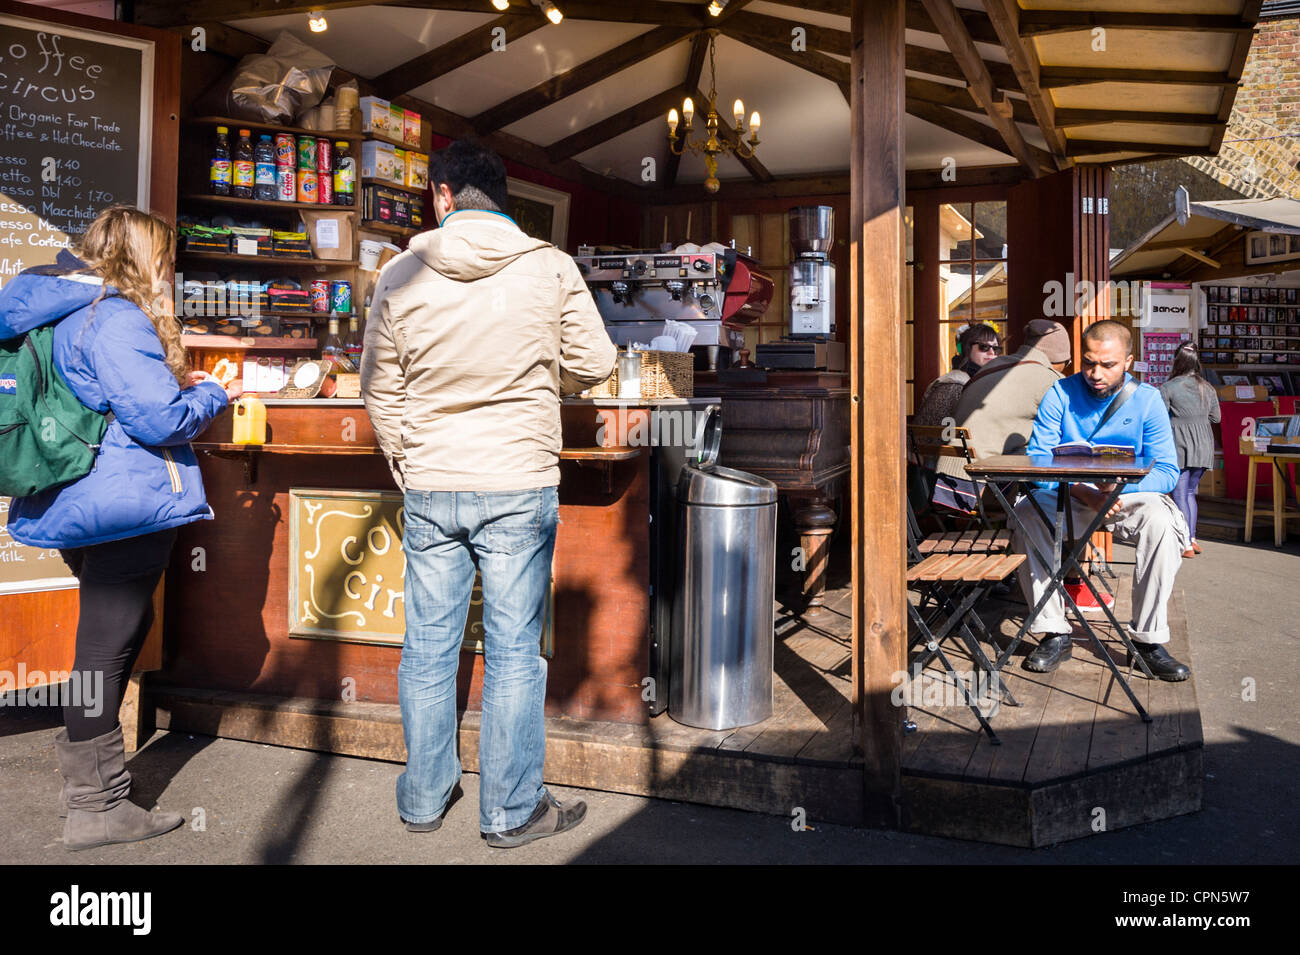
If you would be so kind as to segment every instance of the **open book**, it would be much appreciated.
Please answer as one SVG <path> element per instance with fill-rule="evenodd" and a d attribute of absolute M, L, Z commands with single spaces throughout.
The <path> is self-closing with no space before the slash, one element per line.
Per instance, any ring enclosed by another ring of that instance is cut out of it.
<path fill-rule="evenodd" d="M 1075 456 L 1092 457 L 1108 456 L 1136 458 L 1135 447 L 1131 445 L 1113 444 L 1094 444 L 1090 442 L 1081 440 L 1066 443 L 1053 448 L 1053 455 L 1067 457 Z"/>

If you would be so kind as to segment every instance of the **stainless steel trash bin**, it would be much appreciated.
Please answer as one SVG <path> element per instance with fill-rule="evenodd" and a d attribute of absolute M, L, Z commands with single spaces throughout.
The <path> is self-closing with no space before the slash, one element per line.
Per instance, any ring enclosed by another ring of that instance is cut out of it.
<path fill-rule="evenodd" d="M 678 483 L 678 567 L 673 613 L 669 715 L 683 724 L 717 730 L 753 724 L 771 716 L 772 708 L 774 622 L 773 615 L 777 487 L 766 479 L 728 468 L 686 466 Z"/>

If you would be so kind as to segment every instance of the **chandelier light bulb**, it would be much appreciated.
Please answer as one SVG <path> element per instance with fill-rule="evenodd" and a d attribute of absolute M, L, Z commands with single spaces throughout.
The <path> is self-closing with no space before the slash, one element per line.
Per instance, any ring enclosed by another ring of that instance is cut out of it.
<path fill-rule="evenodd" d="M 563 21 L 563 14 L 558 8 L 552 0 L 540 0 L 539 6 L 548 18 L 553 24 L 558 25 Z"/>
<path fill-rule="evenodd" d="M 750 118 L 750 131 L 756 136 L 760 128 L 761 122 L 760 115 L 758 111 L 754 111 Z"/>
<path fill-rule="evenodd" d="M 744 125 L 745 111 L 744 105 L 742 99 L 736 99 L 733 105 L 733 115 L 737 129 L 742 129 Z"/>
<path fill-rule="evenodd" d="M 675 137 L 677 128 L 679 121 L 678 111 L 674 108 L 669 111 L 667 119 L 670 137 Z"/>
<path fill-rule="evenodd" d="M 683 114 L 685 122 L 688 127 L 692 124 L 695 108 L 692 98 L 686 97 L 683 103 Z"/>

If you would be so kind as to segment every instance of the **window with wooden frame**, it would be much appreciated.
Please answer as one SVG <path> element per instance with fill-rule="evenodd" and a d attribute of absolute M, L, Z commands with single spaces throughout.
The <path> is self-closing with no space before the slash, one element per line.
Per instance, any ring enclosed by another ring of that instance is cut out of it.
<path fill-rule="evenodd" d="M 939 207 L 940 359 L 945 370 L 956 366 L 958 335 L 965 326 L 982 323 L 994 326 L 1005 344 L 1007 325 L 1007 206 L 1006 200 L 946 203 Z"/>

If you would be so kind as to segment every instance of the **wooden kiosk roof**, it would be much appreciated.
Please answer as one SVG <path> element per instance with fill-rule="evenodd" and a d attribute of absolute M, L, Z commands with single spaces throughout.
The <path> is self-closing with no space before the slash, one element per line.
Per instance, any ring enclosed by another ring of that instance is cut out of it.
<path fill-rule="evenodd" d="M 807 0 L 801 3 L 731 0 L 720 17 L 710 17 L 702 0 L 556 0 L 565 21 L 553 26 L 529 0 L 515 0 L 501 13 L 487 0 L 414 0 L 377 4 L 343 0 L 192 0 L 136 0 L 137 23 L 167 27 L 207 26 L 210 47 L 240 54 L 260 48 L 287 28 L 328 54 L 380 95 L 419 109 L 446 135 L 477 134 L 511 159 L 650 199 L 674 185 L 701 182 L 706 174 L 698 156 L 671 157 L 665 143 L 665 113 L 687 94 L 701 100 L 708 84 L 705 30 L 717 29 L 718 98 L 724 112 L 736 96 L 763 115 L 763 145 L 752 161 L 723 157 L 720 177 L 764 183 L 790 179 L 815 192 L 847 192 L 850 145 L 850 0 Z M 969 184 L 973 166 L 986 181 L 1013 181 L 1084 163 L 1128 162 L 1149 158 L 1218 152 L 1261 5 L 1259 0 L 910 0 L 905 4 L 905 164 L 917 184 L 951 157 Z M 322 34 L 309 33 L 305 14 L 325 10 L 331 26 Z M 652 187 L 641 180 L 643 157 L 656 157 L 661 172 Z M 504 28 L 508 48 L 492 52 L 493 30 Z M 807 50 L 791 49 L 796 30 L 802 28 Z"/>
<path fill-rule="evenodd" d="M 1208 265 L 1218 267 L 1216 256 L 1249 230 L 1300 236 L 1300 200 L 1285 198 L 1262 198 L 1197 202 L 1186 201 L 1185 197 L 1175 201 L 1185 207 L 1185 213 L 1173 212 L 1114 258 L 1110 265 L 1111 276 L 1118 278 L 1180 276 Z"/>

